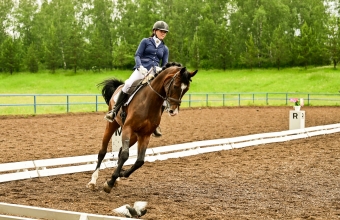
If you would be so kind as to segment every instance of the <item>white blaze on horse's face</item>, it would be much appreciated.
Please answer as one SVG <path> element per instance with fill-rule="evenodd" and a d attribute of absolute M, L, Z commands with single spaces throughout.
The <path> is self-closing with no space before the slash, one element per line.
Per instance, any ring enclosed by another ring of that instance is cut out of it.
<path fill-rule="evenodd" d="M 170 116 L 174 116 L 178 114 L 179 112 L 179 106 L 178 106 L 173 110 L 168 111 Z M 182 89 L 180 96 L 181 99 L 183 92 L 188 86 L 186 84 L 182 83 L 181 83 L 181 91 Z"/>

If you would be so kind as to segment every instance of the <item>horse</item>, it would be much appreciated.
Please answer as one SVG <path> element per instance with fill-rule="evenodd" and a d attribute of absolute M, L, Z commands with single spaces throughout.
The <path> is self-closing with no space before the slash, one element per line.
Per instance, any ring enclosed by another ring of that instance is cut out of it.
<path fill-rule="evenodd" d="M 145 153 L 149 143 L 150 137 L 161 121 L 162 107 L 164 100 L 167 104 L 167 111 L 170 116 L 175 116 L 179 113 L 179 109 L 182 97 L 189 89 L 191 78 L 195 76 L 198 70 L 190 72 L 185 67 L 178 63 L 168 63 L 157 75 L 154 79 L 146 83 L 141 87 L 127 106 L 122 106 L 113 122 L 107 122 L 102 141 L 102 145 L 99 151 L 97 164 L 91 180 L 87 185 L 88 188 L 95 189 L 101 164 L 107 152 L 108 143 L 116 130 L 122 127 L 122 146 L 119 151 L 117 166 L 112 175 L 110 180 L 104 182 L 103 190 L 107 193 L 110 193 L 113 187 L 117 185 L 117 178 L 122 177 L 127 178 L 144 164 Z M 114 97 L 121 89 L 123 82 L 117 79 L 108 79 L 98 84 L 102 89 L 102 95 L 110 111 L 114 105 Z M 129 148 L 135 144 L 138 141 L 137 158 L 133 166 L 127 170 L 121 169 L 129 156 Z M 122 112 L 126 115 L 122 117 Z"/>

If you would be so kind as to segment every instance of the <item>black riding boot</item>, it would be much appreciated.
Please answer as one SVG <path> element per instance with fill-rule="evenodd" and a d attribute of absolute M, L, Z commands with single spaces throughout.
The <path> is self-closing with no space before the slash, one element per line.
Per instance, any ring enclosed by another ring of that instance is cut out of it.
<path fill-rule="evenodd" d="M 108 121 L 111 122 L 113 121 L 117 114 L 120 108 L 124 103 L 126 100 L 128 96 L 128 94 L 127 94 L 122 91 L 121 91 L 119 95 L 115 104 L 115 106 L 113 106 L 112 110 L 107 113 L 104 118 Z"/>
<path fill-rule="evenodd" d="M 153 133 L 153 136 L 156 137 L 161 137 L 162 135 L 160 127 L 158 126 Z M 165 108 L 166 107 L 162 105 L 162 114 L 164 112 Z"/>

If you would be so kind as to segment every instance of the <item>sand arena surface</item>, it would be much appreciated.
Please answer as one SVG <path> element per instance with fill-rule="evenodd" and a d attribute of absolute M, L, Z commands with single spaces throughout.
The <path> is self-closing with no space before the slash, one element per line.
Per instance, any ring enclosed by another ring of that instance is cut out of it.
<path fill-rule="evenodd" d="M 170 159 L 165 161 L 147 162 L 127 179 L 119 182 L 119 186 L 107 195 L 101 188 L 105 180 L 110 178 L 113 169 L 102 170 L 99 175 L 97 190 L 93 191 L 86 188 L 86 184 L 90 181 L 92 172 L 80 173 L 0 183 L 0 201 L 4 202 L 58 209 L 107 215 L 115 215 L 111 210 L 125 204 L 132 204 L 136 201 L 143 200 L 148 202 L 148 211 L 143 219 L 340 219 L 340 133 L 336 133 L 280 143 L 276 143 L 199 155 L 177 159 Z M 103 118 L 105 113 L 98 113 L 25 116 L 0 116 L 0 163 L 40 159 L 87 155 L 98 153 L 106 123 Z M 293 107 L 243 107 L 239 108 L 224 108 L 182 109 L 177 117 L 171 117 L 165 114 L 162 117 L 161 127 L 164 134 L 162 138 L 152 138 L 149 147 L 155 147 L 194 141 L 224 138 L 260 133 L 288 130 L 289 124 L 289 111 Z M 306 112 L 306 127 L 340 123 L 340 107 L 302 107 Z"/>

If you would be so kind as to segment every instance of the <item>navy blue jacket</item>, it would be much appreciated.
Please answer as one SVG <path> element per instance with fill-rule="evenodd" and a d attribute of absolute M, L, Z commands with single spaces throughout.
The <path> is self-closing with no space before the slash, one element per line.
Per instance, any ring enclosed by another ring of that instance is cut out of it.
<path fill-rule="evenodd" d="M 150 38 L 144 38 L 140 43 L 135 54 L 135 63 L 134 69 L 138 69 L 141 65 L 147 69 L 148 70 L 153 67 L 156 66 L 161 66 L 161 67 L 165 66 L 168 61 L 169 51 L 167 46 L 162 41 L 158 47 L 156 47 L 156 42 L 155 44 L 153 37 L 148 37 Z M 162 65 L 160 65 L 160 60 L 162 61 Z"/>

